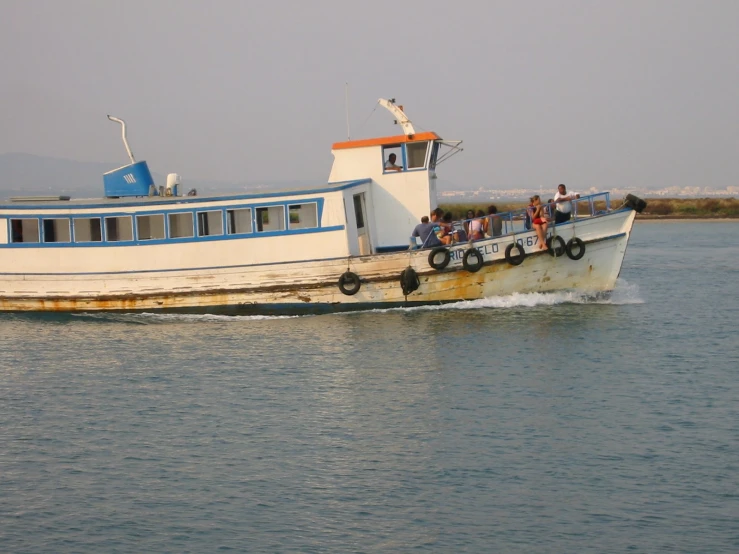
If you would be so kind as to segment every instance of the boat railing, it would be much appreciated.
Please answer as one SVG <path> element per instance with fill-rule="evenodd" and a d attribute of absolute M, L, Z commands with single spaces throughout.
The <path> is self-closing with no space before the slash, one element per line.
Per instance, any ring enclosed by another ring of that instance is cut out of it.
<path fill-rule="evenodd" d="M 506 212 L 483 216 L 490 219 L 486 238 L 519 234 L 532 230 L 531 222 L 527 215 L 528 207 Z M 608 213 L 611 209 L 609 192 L 602 192 L 593 194 L 580 196 L 581 197 L 572 201 L 572 220 L 587 219 Z M 452 222 L 453 235 L 453 243 L 466 242 L 465 240 L 456 240 L 461 234 L 462 229 L 468 228 L 472 218 Z M 554 222 L 555 202 L 544 204 L 551 227 L 555 226 Z M 493 235 L 492 218 L 498 217 L 501 222 L 501 231 L 499 235 Z"/>
<path fill-rule="evenodd" d="M 533 227 L 529 217 L 527 217 L 528 207 L 519 209 L 480 217 L 451 221 L 451 230 L 446 233 L 451 236 L 451 244 L 471 242 L 466 235 L 466 230 L 473 219 L 488 219 L 487 232 L 483 238 L 476 240 L 481 240 L 519 234 L 531 231 Z M 572 221 L 587 219 L 607 214 L 611 211 L 610 192 L 602 192 L 581 196 L 577 199 L 572 200 Z M 554 202 L 543 204 L 548 217 L 550 228 L 556 228 L 554 220 L 556 206 Z M 495 225 L 493 223 L 496 217 L 500 220 L 500 234 L 494 234 Z M 411 249 L 428 247 L 414 240 L 411 244 Z"/>
<path fill-rule="evenodd" d="M 583 218 L 587 218 L 605 214 L 611 211 L 610 196 L 610 192 L 603 192 L 582 196 L 578 199 L 572 201 L 573 209 L 573 219 Z"/>

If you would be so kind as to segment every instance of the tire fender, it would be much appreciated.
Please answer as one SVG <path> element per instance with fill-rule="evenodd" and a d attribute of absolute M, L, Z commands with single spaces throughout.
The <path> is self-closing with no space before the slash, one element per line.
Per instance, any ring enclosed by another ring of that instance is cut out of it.
<path fill-rule="evenodd" d="M 420 284 L 420 281 L 416 271 L 409 265 L 400 275 L 400 281 L 401 287 L 405 296 L 407 296 L 419 288 Z"/>
<path fill-rule="evenodd" d="M 522 246 L 516 242 L 510 244 L 506 247 L 505 254 L 505 258 L 508 263 L 515 266 L 520 265 L 524 261 L 526 254 Z M 519 254 L 517 255 L 513 255 L 512 252 L 514 248 L 518 250 Z"/>
<path fill-rule="evenodd" d="M 548 248 L 548 252 L 551 256 L 555 257 L 559 257 L 565 254 L 566 248 L 565 241 L 560 235 L 553 236 L 548 237 L 546 243 Z"/>
<path fill-rule="evenodd" d="M 481 253 L 476 248 L 472 247 L 467 249 L 464 253 L 463 258 L 463 267 L 468 271 L 473 273 L 478 271 L 482 268 L 483 264 L 483 257 Z"/>
<path fill-rule="evenodd" d="M 584 256 L 586 248 L 584 242 L 580 239 L 576 237 L 572 237 L 567 243 L 565 250 L 568 257 L 573 260 L 579 260 Z M 573 253 L 573 250 L 577 250 L 577 254 Z"/>
<path fill-rule="evenodd" d="M 338 287 L 343 294 L 349 296 L 356 294 L 359 290 L 361 286 L 360 279 L 358 275 L 350 271 L 347 271 L 341 275 L 338 280 Z"/>
<path fill-rule="evenodd" d="M 442 247 L 435 247 L 430 253 L 428 257 L 428 263 L 433 269 L 440 270 L 444 269 L 448 265 L 450 261 L 450 252 L 448 248 Z M 440 262 L 436 261 L 436 258 L 443 253 L 443 258 Z"/>

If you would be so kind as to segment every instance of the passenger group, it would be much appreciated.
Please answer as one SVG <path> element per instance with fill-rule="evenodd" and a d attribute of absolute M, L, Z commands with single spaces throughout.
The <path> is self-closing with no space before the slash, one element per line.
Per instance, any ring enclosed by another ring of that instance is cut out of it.
<path fill-rule="evenodd" d="M 416 238 L 420 239 L 420 248 L 429 248 L 455 243 L 479 240 L 488 237 L 495 237 L 503 235 L 503 222 L 495 205 L 489 205 L 486 215 L 482 210 L 467 210 L 463 222 L 454 222 L 452 212 L 445 212 L 440 208 L 434 209 L 429 216 L 423 216 L 420 223 L 414 228 L 411 238 L 411 248 L 419 247 Z M 546 239 L 547 231 L 551 218 L 552 207 L 554 207 L 554 224 L 566 223 L 572 216 L 572 201 L 581 198 L 577 193 L 567 193 L 565 184 L 560 184 L 554 198 L 542 204 L 539 194 L 532 196 L 524 214 L 524 228 L 528 230 L 533 228 L 537 234 L 540 250 L 547 250 Z"/>

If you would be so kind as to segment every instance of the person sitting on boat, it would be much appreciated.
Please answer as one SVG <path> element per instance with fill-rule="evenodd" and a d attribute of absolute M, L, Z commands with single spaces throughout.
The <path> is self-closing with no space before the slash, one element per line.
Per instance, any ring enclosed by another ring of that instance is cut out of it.
<path fill-rule="evenodd" d="M 455 231 L 453 225 L 453 216 L 451 212 L 447 211 L 444 214 L 441 220 L 440 225 L 442 233 L 439 237 L 443 244 L 450 244 L 454 242 L 454 238 Z"/>
<path fill-rule="evenodd" d="M 470 237 L 471 232 L 470 229 L 470 222 L 474 219 L 475 215 L 475 211 L 471 209 L 467 210 L 463 224 L 466 237 Z"/>
<path fill-rule="evenodd" d="M 534 197 L 531 197 L 529 205 L 526 208 L 523 216 L 524 222 L 524 230 L 531 230 L 532 226 L 533 213 L 535 209 L 534 202 Z"/>
<path fill-rule="evenodd" d="M 469 221 L 468 233 L 468 237 L 470 241 L 475 241 L 484 238 L 483 229 L 483 223 L 485 216 L 484 212 L 481 210 L 476 210 L 478 211 L 474 214 L 474 218 Z"/>
<path fill-rule="evenodd" d="M 385 170 L 387 170 L 402 171 L 402 167 L 399 166 L 395 164 L 397 157 L 395 153 L 391 153 L 388 158 L 388 159 L 385 163 Z"/>
<path fill-rule="evenodd" d="M 533 213 L 532 211 L 532 224 L 537 234 L 539 241 L 539 250 L 547 250 L 546 240 L 546 236 L 548 225 L 548 221 L 546 215 L 544 206 L 542 204 L 539 196 L 535 194 L 532 198 Z"/>
<path fill-rule="evenodd" d="M 566 222 L 571 218 L 572 210 L 572 200 L 580 198 L 580 195 L 576 193 L 567 193 L 566 186 L 563 184 L 559 184 L 558 190 L 553 199 L 556 204 L 555 217 L 555 224 L 558 224 Z"/>
<path fill-rule="evenodd" d="M 435 231 L 438 239 L 445 245 L 451 244 L 452 240 L 452 236 L 450 233 L 450 228 L 445 228 L 445 215 L 446 215 L 442 209 L 437 207 L 431 214 L 432 220 L 436 225 Z"/>
<path fill-rule="evenodd" d="M 544 209 L 548 219 L 551 219 L 553 216 L 554 204 L 554 200 L 550 198 L 550 199 L 547 200 L 545 206 L 544 204 Z"/>
<path fill-rule="evenodd" d="M 502 221 L 501 217 L 497 215 L 497 207 L 494 205 L 490 205 L 488 208 L 488 216 L 485 221 L 484 227 L 485 232 L 491 237 L 496 237 L 502 235 Z"/>
<path fill-rule="evenodd" d="M 440 229 L 439 220 L 439 215 L 433 210 L 431 213 L 431 222 L 428 216 L 423 216 L 420 223 L 414 228 L 411 237 L 420 237 L 422 244 L 421 248 L 426 248 L 440 246 L 444 243 L 436 236 Z"/>

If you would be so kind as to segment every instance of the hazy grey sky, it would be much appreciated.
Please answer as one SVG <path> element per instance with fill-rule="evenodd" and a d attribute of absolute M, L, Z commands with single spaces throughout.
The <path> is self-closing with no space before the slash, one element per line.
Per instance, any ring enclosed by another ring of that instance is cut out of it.
<path fill-rule="evenodd" d="M 339 1 L 25 0 L 0 0 L 0 152 L 23 152 L 86 161 L 126 161 L 118 126 L 105 119 L 108 113 L 127 120 L 132 151 L 158 172 L 222 180 L 326 180 L 331 165 L 330 144 L 346 139 L 345 82 L 349 83 L 352 138 L 401 133 L 388 114 L 375 104 L 378 97 L 396 97 L 416 126 L 464 142 L 465 152 L 439 168 L 440 178 L 459 186 L 537 187 L 566 182 L 573 188 L 627 186 L 702 185 L 720 187 L 739 184 L 739 0 L 546 1 Z"/>

